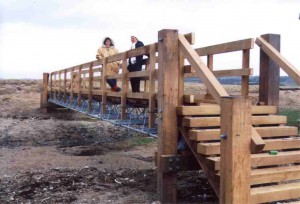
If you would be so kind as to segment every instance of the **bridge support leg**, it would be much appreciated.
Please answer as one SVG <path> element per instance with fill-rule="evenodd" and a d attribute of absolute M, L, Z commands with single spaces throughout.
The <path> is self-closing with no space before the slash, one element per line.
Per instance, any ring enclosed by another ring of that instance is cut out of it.
<path fill-rule="evenodd" d="M 179 62 L 178 39 L 178 30 L 162 30 L 158 32 L 158 64 L 159 68 L 158 79 L 158 140 L 158 171 L 157 188 L 159 199 L 162 203 L 177 203 L 177 196 L 176 181 L 177 183 L 176 173 L 163 173 L 161 155 L 177 155 L 177 144 L 178 134 L 177 121 L 176 108 L 178 104 L 178 93 L 179 85 L 178 81 L 179 71 Z"/>
<path fill-rule="evenodd" d="M 40 107 L 44 113 L 47 113 L 48 111 L 48 85 L 49 77 L 49 73 L 43 73 L 43 80 L 42 89 L 41 98 Z"/>
<path fill-rule="evenodd" d="M 278 108 L 279 102 L 279 95 L 280 73 L 280 69 L 278 65 L 262 50 L 260 50 L 260 69 L 259 90 L 259 102 L 263 102 L 266 105 L 270 105 L 277 106 Z M 269 43 L 277 50 L 280 52 L 280 35 L 276 34 L 266 34 L 261 36 L 264 39 Z"/>
<path fill-rule="evenodd" d="M 229 203 L 234 204 L 245 204 L 250 203 L 250 187 L 251 165 L 251 151 L 250 147 L 251 141 L 251 100 L 247 98 L 241 98 L 225 97 L 221 99 L 221 158 L 220 163 L 221 167 L 220 172 L 220 203 L 225 204 Z"/>

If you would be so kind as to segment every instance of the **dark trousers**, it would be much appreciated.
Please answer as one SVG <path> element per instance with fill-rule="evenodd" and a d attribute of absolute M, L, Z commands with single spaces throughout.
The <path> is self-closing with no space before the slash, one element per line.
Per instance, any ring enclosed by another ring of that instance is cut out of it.
<path fill-rule="evenodd" d="M 140 92 L 140 78 L 138 77 L 134 77 L 136 78 L 130 78 L 131 85 L 132 89 L 132 92 Z M 141 71 L 142 69 L 142 64 L 130 64 L 127 68 L 129 72 Z"/>
<path fill-rule="evenodd" d="M 111 88 L 115 87 L 116 83 L 117 85 L 116 79 L 107 79 L 106 81 L 109 85 Z"/>

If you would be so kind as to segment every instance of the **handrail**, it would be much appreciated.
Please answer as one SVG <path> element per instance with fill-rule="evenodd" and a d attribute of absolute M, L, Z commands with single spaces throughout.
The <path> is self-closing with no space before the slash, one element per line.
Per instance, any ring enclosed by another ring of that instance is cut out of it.
<path fill-rule="evenodd" d="M 261 37 L 257 37 L 255 42 L 270 58 L 286 72 L 300 87 L 300 71 L 294 66 L 277 51 L 273 46 Z"/>

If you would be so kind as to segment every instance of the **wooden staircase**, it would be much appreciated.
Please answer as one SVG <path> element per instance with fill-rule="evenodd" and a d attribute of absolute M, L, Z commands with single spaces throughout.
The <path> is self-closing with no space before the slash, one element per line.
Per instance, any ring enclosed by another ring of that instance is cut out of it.
<path fill-rule="evenodd" d="M 287 121 L 287 117 L 276 115 L 277 111 L 277 106 L 252 106 L 252 124 L 254 128 L 262 138 L 265 143 L 262 153 L 252 153 L 251 156 L 251 203 L 263 203 L 277 201 L 296 199 L 300 199 L 300 139 L 297 127 L 286 126 Z M 211 105 L 189 106 L 183 106 L 177 107 L 177 114 L 182 122 L 181 134 L 186 140 L 199 164 L 207 175 L 216 193 L 219 194 L 219 190 L 220 174 L 220 109 L 218 105 Z M 276 151 L 274 155 L 270 153 L 271 150 Z"/>

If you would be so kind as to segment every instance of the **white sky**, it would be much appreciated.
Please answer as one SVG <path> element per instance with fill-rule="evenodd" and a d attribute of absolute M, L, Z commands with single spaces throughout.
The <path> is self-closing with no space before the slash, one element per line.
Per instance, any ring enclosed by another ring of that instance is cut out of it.
<path fill-rule="evenodd" d="M 299 18 L 300 8 L 300 0 L 212 0 L 95 0 L 0 0 L 0 78 L 41 78 L 43 73 L 70 67 L 75 65 L 94 60 L 97 49 L 105 36 L 111 36 L 120 52 L 127 50 L 131 47 L 130 35 L 135 35 L 146 44 L 154 43 L 157 39 L 157 32 L 162 29 L 178 29 L 180 33 L 196 32 L 196 42 L 194 48 L 248 38 L 254 38 L 266 33 L 281 34 L 281 53 L 300 70 L 300 22 Z M 215 57 L 215 68 L 241 68 L 241 53 Z M 255 45 L 255 49 L 251 51 L 251 66 L 254 70 L 254 75 L 258 74 L 259 49 Z"/>

